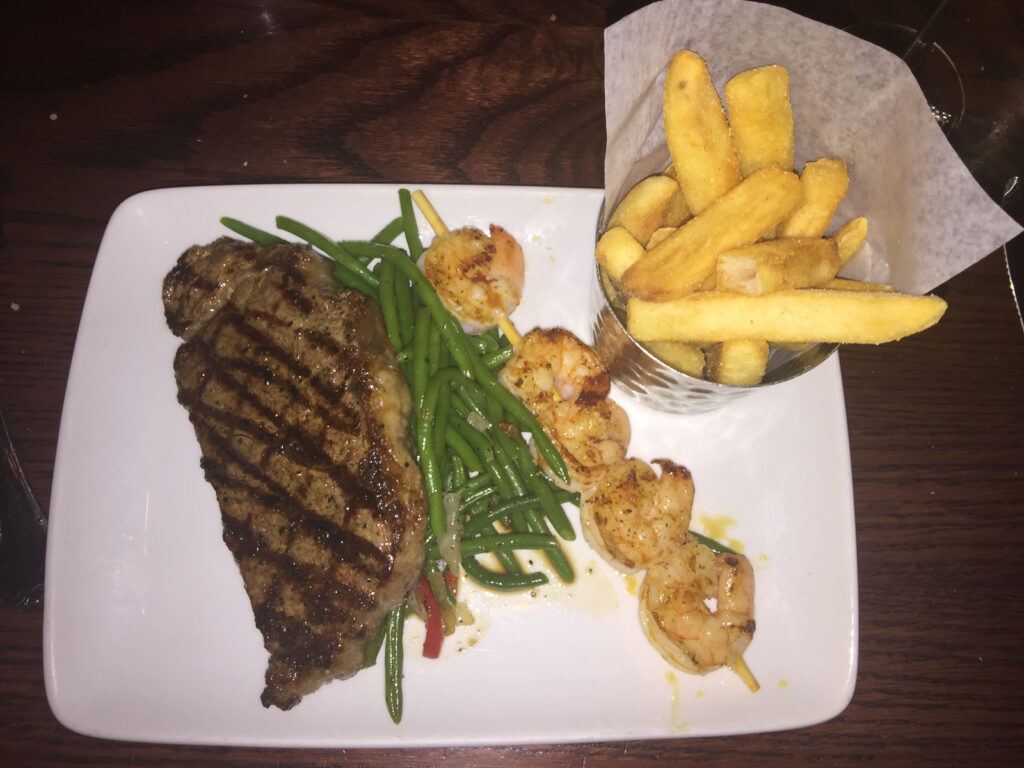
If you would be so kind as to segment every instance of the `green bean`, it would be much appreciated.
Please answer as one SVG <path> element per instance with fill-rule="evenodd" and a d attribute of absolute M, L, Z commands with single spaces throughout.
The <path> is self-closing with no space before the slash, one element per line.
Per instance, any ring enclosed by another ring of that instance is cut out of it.
<path fill-rule="evenodd" d="M 465 472 L 464 465 L 460 458 L 456 455 L 444 450 L 443 457 L 443 489 L 445 493 L 452 493 L 456 487 L 464 481 L 465 477 Z M 435 428 L 435 438 L 438 433 Z"/>
<path fill-rule="evenodd" d="M 463 531 L 464 538 L 469 538 L 485 530 L 495 521 L 507 517 L 515 512 L 525 510 L 538 505 L 538 500 L 532 495 L 510 499 L 501 502 L 485 512 L 473 516 L 464 524 Z"/>
<path fill-rule="evenodd" d="M 442 344 L 440 332 L 440 328 L 436 323 L 430 322 L 429 327 L 429 332 L 427 340 L 427 356 L 431 375 L 437 372 L 440 367 L 442 356 L 441 354 Z"/>
<path fill-rule="evenodd" d="M 394 298 L 395 270 L 394 266 L 387 262 L 381 262 L 379 294 L 379 302 L 382 312 L 387 333 L 393 347 L 400 348 L 402 344 L 401 332 Z"/>
<path fill-rule="evenodd" d="M 481 361 L 487 369 L 494 370 L 502 367 L 514 356 L 514 348 L 511 346 L 505 346 L 482 356 Z"/>
<path fill-rule="evenodd" d="M 524 574 L 496 573 L 483 566 L 474 558 L 465 558 L 462 562 L 468 576 L 476 582 L 488 588 L 500 591 L 519 591 L 542 585 L 548 582 L 547 578 L 542 572 L 522 573 Z"/>
<path fill-rule="evenodd" d="M 690 533 L 692 533 L 698 541 L 708 547 L 716 556 L 724 553 L 733 554 L 737 554 L 734 550 L 709 537 L 691 530 Z"/>
<path fill-rule="evenodd" d="M 424 484 L 428 499 L 428 513 L 431 529 L 437 537 L 446 530 L 446 517 L 443 502 L 443 494 L 437 455 L 434 450 L 434 416 L 441 387 L 455 379 L 461 378 L 462 374 L 456 368 L 446 368 L 434 375 L 426 385 L 422 398 L 421 406 L 417 409 L 417 415 L 415 432 L 419 454 L 419 462 L 424 478 Z"/>
<path fill-rule="evenodd" d="M 411 196 L 410 190 L 402 188 L 398 193 L 404 232 L 410 257 L 414 263 L 418 260 L 422 252 L 422 247 Z"/>
<path fill-rule="evenodd" d="M 299 237 L 318 248 L 333 259 L 356 278 L 364 283 L 372 289 L 369 295 L 375 295 L 379 287 L 379 280 L 363 264 L 335 242 L 321 233 L 302 223 L 285 216 L 276 216 L 276 227 Z"/>
<path fill-rule="evenodd" d="M 565 482 L 569 482 L 568 472 L 563 459 L 527 407 L 499 382 L 493 373 L 479 359 L 470 356 L 473 376 L 481 389 L 500 403 L 513 422 L 523 430 L 531 433 L 539 451 L 550 468 Z"/>
<path fill-rule="evenodd" d="M 501 550 L 531 550 L 544 551 L 557 549 L 559 545 L 557 540 L 553 535 L 527 532 L 521 533 L 511 533 L 490 535 L 473 537 L 462 541 L 462 554 L 464 558 Z"/>
<path fill-rule="evenodd" d="M 460 552 L 462 559 L 482 554 L 516 550 L 532 550 L 549 552 L 557 549 L 558 543 L 553 535 L 526 531 L 525 532 L 497 533 L 490 535 L 479 535 L 474 537 L 461 539 Z M 438 559 L 442 557 L 438 543 L 434 540 L 426 544 L 426 559 Z"/>
<path fill-rule="evenodd" d="M 447 433 L 451 396 L 450 383 L 441 384 L 434 416 L 434 444 L 433 449 L 440 460 L 447 456 Z M 438 370 L 433 370 L 430 375 L 435 375 Z"/>
<path fill-rule="evenodd" d="M 499 346 L 497 340 L 492 336 L 486 333 L 480 334 L 466 334 L 466 340 L 467 346 L 472 350 L 481 355 L 494 352 L 499 350 Z"/>
<path fill-rule="evenodd" d="M 371 240 L 374 242 L 390 244 L 396 237 L 404 231 L 404 224 L 402 216 L 396 217 L 381 229 Z"/>
<path fill-rule="evenodd" d="M 478 489 L 464 493 L 459 492 L 461 503 L 463 507 L 469 507 L 475 505 L 480 501 L 487 501 L 496 493 L 495 488 L 491 485 L 487 485 Z"/>
<path fill-rule="evenodd" d="M 575 577 L 574 570 L 569 560 L 560 547 L 544 550 L 544 555 L 563 581 L 567 583 L 572 583 Z M 550 535 L 545 519 L 535 507 L 524 511 L 529 529 L 539 535 Z"/>
<path fill-rule="evenodd" d="M 371 241 L 365 241 L 344 240 L 336 242 L 339 247 L 366 267 L 377 258 L 377 253 L 374 247 L 375 243 Z"/>
<path fill-rule="evenodd" d="M 464 495 L 469 494 L 484 488 L 489 488 L 493 490 L 491 483 L 491 479 L 485 474 L 479 474 L 467 480 L 455 490 Z"/>
<path fill-rule="evenodd" d="M 474 452 L 472 447 L 456 430 L 450 423 L 445 425 L 445 440 L 448 446 L 452 451 L 456 455 L 462 460 L 465 465 L 467 470 L 471 472 L 483 472 L 485 468 L 480 460 Z"/>
<path fill-rule="evenodd" d="M 515 492 L 517 496 L 524 496 L 527 492 L 526 485 L 518 472 L 515 460 L 516 451 L 511 439 L 499 425 L 493 425 L 488 431 L 494 442 L 496 460 L 500 461 L 506 471 Z"/>
<path fill-rule="evenodd" d="M 369 642 L 364 649 L 363 668 L 370 667 L 375 665 L 381 648 L 385 638 L 387 622 L 385 617 L 373 638 Z"/>
<path fill-rule="evenodd" d="M 354 290 L 374 300 L 378 299 L 376 291 L 372 288 L 368 284 L 352 274 L 349 270 L 345 269 L 342 265 L 335 263 L 333 272 L 333 276 L 336 281 L 343 286 L 348 289 Z"/>
<path fill-rule="evenodd" d="M 499 550 L 492 553 L 495 558 L 504 569 L 507 574 L 522 574 L 522 567 L 515 555 L 514 551 Z M 497 529 L 492 525 L 490 529 L 493 533 L 498 533 Z"/>
<path fill-rule="evenodd" d="M 463 523 L 466 521 L 487 513 L 499 497 L 492 488 L 489 493 L 480 495 L 468 502 L 464 503 L 460 506 L 460 513 Z"/>
<path fill-rule="evenodd" d="M 509 498 L 515 495 L 508 478 L 495 461 L 491 443 L 483 433 L 471 426 L 462 418 L 448 420 L 449 424 L 472 448 L 497 487 L 499 495 L 503 498 Z M 458 399 L 452 398 L 452 409 L 455 410 Z"/>
<path fill-rule="evenodd" d="M 458 402 L 460 400 L 464 403 L 469 406 L 469 410 L 472 410 L 480 416 L 489 421 L 486 403 L 487 398 L 474 383 L 468 380 L 463 380 L 459 385 L 457 392 L 457 400 L 453 403 L 453 407 L 459 407 L 458 414 L 464 418 L 468 418 L 468 412 L 462 410 Z"/>
<path fill-rule="evenodd" d="M 575 540 L 575 532 L 564 511 L 552 492 L 550 486 L 539 474 L 528 447 L 523 439 L 512 441 L 517 451 L 516 459 L 525 481 L 530 489 L 538 498 L 546 516 L 556 531 L 564 540 L 571 541 Z"/>
<path fill-rule="evenodd" d="M 388 712 L 395 725 L 401 721 L 403 703 L 402 696 L 403 656 L 403 633 L 406 610 L 406 606 L 403 602 L 388 614 L 386 621 L 385 656 L 385 701 Z"/>
<path fill-rule="evenodd" d="M 416 315 L 414 327 L 414 342 L 412 362 L 412 375 L 411 388 L 414 402 L 419 406 L 425 392 L 430 375 L 427 357 L 427 345 L 431 322 L 429 314 L 425 308 L 421 308 Z"/>
<path fill-rule="evenodd" d="M 400 278 L 396 273 L 395 290 L 395 301 L 404 343 L 409 343 L 413 337 L 413 324 L 417 306 L 413 299 L 413 295 L 408 278 L 403 273 Z"/>
<path fill-rule="evenodd" d="M 379 257 L 393 262 L 412 284 L 418 297 L 429 310 L 434 319 L 440 326 L 442 337 L 448 347 L 455 365 L 469 378 L 473 378 L 473 368 L 472 357 L 464 342 L 465 336 L 455 320 L 441 303 L 432 286 L 413 261 L 402 251 L 392 246 L 377 245 Z"/>
<path fill-rule="evenodd" d="M 522 568 L 513 550 L 498 549 L 491 553 L 508 574 L 522 574 Z M 497 535 L 501 533 L 493 523 L 484 528 L 485 535 Z M 465 561 L 474 558 L 464 558 Z"/>
<path fill-rule="evenodd" d="M 544 474 L 540 473 L 541 479 L 544 480 L 553 496 L 559 504 L 566 503 L 570 503 L 579 508 L 581 496 L 580 492 L 572 492 L 556 486 L 549 482 Z"/>
<path fill-rule="evenodd" d="M 273 234 L 247 224 L 239 220 L 227 216 L 220 218 L 220 223 L 230 230 L 260 245 L 264 245 L 285 244 L 285 240 Z"/>

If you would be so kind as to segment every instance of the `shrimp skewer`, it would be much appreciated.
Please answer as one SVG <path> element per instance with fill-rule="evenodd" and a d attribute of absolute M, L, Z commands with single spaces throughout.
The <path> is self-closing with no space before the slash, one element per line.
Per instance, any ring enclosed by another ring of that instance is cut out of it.
<path fill-rule="evenodd" d="M 760 687 L 742 657 L 754 634 L 754 580 L 751 565 L 745 556 L 727 552 L 717 556 L 688 531 L 695 487 L 689 470 L 668 460 L 656 460 L 660 474 L 642 460 L 625 457 L 631 437 L 628 414 L 608 397 L 611 377 L 594 350 L 565 329 L 535 329 L 521 337 L 507 316 L 518 305 L 526 273 L 521 247 L 502 228 L 492 225 L 490 239 L 475 227 L 449 231 L 422 192 L 417 190 L 412 197 L 438 236 L 423 256 L 423 269 L 445 306 L 463 322 L 482 330 L 498 324 L 516 350 L 497 377 L 534 415 L 565 461 L 570 473 L 569 489 L 581 492 L 580 519 L 584 538 L 605 560 L 626 573 L 647 570 L 639 594 L 640 625 L 649 641 L 670 664 L 691 673 L 704 674 L 725 665 L 735 671 L 753 692 Z M 706 603 L 715 600 L 714 610 Z"/>

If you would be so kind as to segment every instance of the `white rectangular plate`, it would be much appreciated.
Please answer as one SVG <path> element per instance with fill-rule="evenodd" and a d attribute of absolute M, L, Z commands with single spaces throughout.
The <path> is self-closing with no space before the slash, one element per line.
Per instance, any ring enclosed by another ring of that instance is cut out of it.
<path fill-rule="evenodd" d="M 742 546 L 757 571 L 757 632 L 745 658 L 763 687 L 754 695 L 727 669 L 700 678 L 672 670 L 644 639 L 637 620 L 636 579 L 611 571 L 579 538 L 569 548 L 579 576 L 572 586 L 547 586 L 532 596 L 501 596 L 465 590 L 478 622 L 449 639 L 438 662 L 421 658 L 422 624 L 414 620 L 407 626 L 403 721 L 394 726 L 384 709 L 382 664 L 324 687 L 289 712 L 263 709 L 259 699 L 267 657 L 234 561 L 222 542 L 218 504 L 199 467 L 200 452 L 185 409 L 178 404 L 171 360 L 179 343 L 163 322 L 161 280 L 187 247 L 225 234 L 217 219 L 226 214 L 271 230 L 275 214 L 287 214 L 340 239 L 367 239 L 398 213 L 397 187 L 383 185 L 285 185 L 169 189 L 136 194 L 117 209 L 102 241 L 84 308 L 64 405 L 50 511 L 44 633 L 46 690 L 57 719 L 75 731 L 102 737 L 162 742 L 312 746 L 384 746 L 538 743 L 736 734 L 799 727 L 829 719 L 847 707 L 855 682 L 858 622 L 853 504 L 842 384 L 836 356 L 799 380 L 759 391 L 714 413 L 684 417 L 653 413 L 613 390 L 632 418 L 632 454 L 647 460 L 666 456 L 692 469 L 697 490 L 693 527 Z M 562 325 L 589 340 L 588 310 L 595 226 L 603 194 L 598 190 L 441 186 L 423 188 L 449 226 L 501 224 L 522 242 L 528 264 L 524 300 L 512 319 L 521 328 Z"/>

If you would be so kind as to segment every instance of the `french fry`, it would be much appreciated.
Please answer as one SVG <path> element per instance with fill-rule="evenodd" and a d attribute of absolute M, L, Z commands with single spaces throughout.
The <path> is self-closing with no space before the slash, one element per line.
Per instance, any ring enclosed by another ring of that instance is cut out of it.
<path fill-rule="evenodd" d="M 753 243 L 800 204 L 801 184 L 795 174 L 774 168 L 766 167 L 754 173 L 698 215 L 683 225 L 630 266 L 622 276 L 623 289 L 631 295 L 650 300 L 668 300 L 682 297 L 694 290 L 710 275 L 714 273 L 718 253 Z"/>
<path fill-rule="evenodd" d="M 756 295 L 787 289 L 819 286 L 835 277 L 839 264 L 837 243 L 828 238 L 786 238 L 757 243 L 720 254 L 716 260 L 716 290 Z"/>
<path fill-rule="evenodd" d="M 779 237 L 819 237 L 824 234 L 839 204 L 845 195 L 849 182 L 849 178 L 845 164 L 838 159 L 823 158 L 806 164 L 800 176 L 801 184 L 803 188 L 803 203 L 782 224 L 779 233 Z"/>
<path fill-rule="evenodd" d="M 760 338 L 782 343 L 815 341 L 822 342 L 876 344 L 894 341 L 928 328 L 940 319 L 946 308 L 946 302 L 934 295 L 916 296 L 894 292 L 868 292 L 815 289 L 797 289 L 756 296 L 720 292 L 696 293 L 674 301 L 658 302 L 630 299 L 627 305 L 627 328 L 637 341 L 673 340 L 698 343 L 704 340 L 722 340 Z"/>
<path fill-rule="evenodd" d="M 639 243 L 646 244 L 654 230 L 659 226 L 665 208 L 673 194 L 679 191 L 679 185 L 672 179 L 663 175 L 653 175 L 643 179 L 631 188 L 612 213 L 608 224 L 609 228 L 620 226 L 625 227 Z"/>
<path fill-rule="evenodd" d="M 696 215 L 739 183 L 741 179 L 739 165 L 725 113 L 704 60 L 696 53 L 684 50 L 676 53 L 671 60 L 664 85 L 663 104 L 665 133 L 676 177 L 691 211 Z"/>
<path fill-rule="evenodd" d="M 840 268 L 846 264 L 858 250 L 866 237 L 868 229 L 868 222 L 866 217 L 861 216 L 853 219 L 841 227 L 831 238 L 837 243 Z"/>
<path fill-rule="evenodd" d="M 646 248 L 648 250 L 656 246 L 674 232 L 678 227 L 662 226 L 655 230 L 648 241 Z"/>
<path fill-rule="evenodd" d="M 595 254 L 598 261 L 604 268 L 607 273 L 617 281 L 621 281 L 624 271 L 644 254 L 644 248 L 624 226 L 615 226 L 605 231 L 596 245 Z"/>
<path fill-rule="evenodd" d="M 765 166 L 773 166 L 786 171 L 794 168 L 794 122 L 789 96 L 789 74 L 785 67 L 778 65 L 768 65 L 742 72 L 729 80 L 724 90 L 729 122 L 741 172 L 744 177 Z"/>
<path fill-rule="evenodd" d="M 644 345 L 650 352 L 674 368 L 687 374 L 698 378 L 702 376 L 705 366 L 705 353 L 698 345 L 672 341 L 653 341 Z"/>
<path fill-rule="evenodd" d="M 707 352 L 705 374 L 706 378 L 724 384 L 736 386 L 751 386 L 760 383 L 764 375 L 769 355 L 769 344 L 763 340 L 737 339 L 722 342 L 712 345 Z"/>
<path fill-rule="evenodd" d="M 692 212 L 681 189 L 676 181 L 676 188 L 672 195 L 669 199 L 663 211 L 661 220 L 659 223 L 659 228 L 670 227 L 674 228 L 679 226 L 687 220 L 692 217 Z M 674 175 L 670 175 L 667 173 L 663 174 L 666 178 L 671 178 L 675 181 Z"/>

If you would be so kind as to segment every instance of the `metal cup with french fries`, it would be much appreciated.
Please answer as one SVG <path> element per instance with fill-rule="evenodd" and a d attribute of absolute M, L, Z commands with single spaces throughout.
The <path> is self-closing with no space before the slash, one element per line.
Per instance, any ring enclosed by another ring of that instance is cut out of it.
<path fill-rule="evenodd" d="M 828 231 L 851 182 L 847 167 L 840 158 L 822 157 L 794 170 L 794 119 L 789 97 L 789 72 L 775 64 L 742 71 L 726 83 L 724 106 L 701 56 L 685 49 L 673 56 L 666 74 L 662 107 L 671 167 L 636 183 L 612 209 L 594 250 L 597 262 L 595 344 L 618 380 L 634 394 L 660 408 L 684 412 L 710 409 L 755 387 L 783 381 L 812 369 L 842 343 L 879 344 L 924 330 L 938 321 L 947 307 L 940 297 L 906 295 L 887 285 L 862 283 L 837 276 L 867 237 L 868 221 L 862 215 Z"/>

